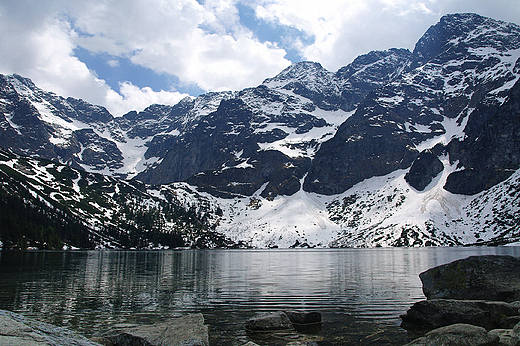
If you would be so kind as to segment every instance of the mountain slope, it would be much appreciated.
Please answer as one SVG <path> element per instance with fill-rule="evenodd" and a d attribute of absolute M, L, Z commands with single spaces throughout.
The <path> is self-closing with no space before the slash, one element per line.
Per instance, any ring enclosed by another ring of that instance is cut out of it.
<path fill-rule="evenodd" d="M 204 203 L 205 199 L 186 185 L 158 187 L 147 186 L 137 181 L 127 181 L 79 170 L 47 160 L 32 159 L 9 152 L 0 149 L 0 240 L 4 248 L 20 248 L 33 247 L 43 249 L 55 249 L 75 247 L 85 248 L 156 248 L 187 246 L 205 247 L 210 246 L 233 246 L 226 238 L 210 229 L 207 214 L 219 214 L 212 207 Z M 197 205 L 190 201 L 197 198 Z"/>

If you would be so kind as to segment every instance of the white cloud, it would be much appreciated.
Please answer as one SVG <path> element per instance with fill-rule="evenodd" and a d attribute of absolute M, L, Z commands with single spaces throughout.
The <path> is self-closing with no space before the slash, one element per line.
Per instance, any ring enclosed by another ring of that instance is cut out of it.
<path fill-rule="evenodd" d="M 106 104 L 109 105 L 108 109 L 112 114 L 121 115 L 131 110 L 135 110 L 140 111 L 152 104 L 157 104 L 174 105 L 189 95 L 177 92 L 165 92 L 167 91 L 154 92 L 150 87 L 140 88 L 129 82 L 125 82 L 120 84 L 119 94 L 112 90 L 110 90 L 107 94 Z"/>
<path fill-rule="evenodd" d="M 312 44 L 301 47 L 301 55 L 309 60 L 321 62 L 328 70 L 335 70 L 349 63 L 358 55 L 367 53 L 372 50 L 383 50 L 391 48 L 407 48 L 412 50 L 417 41 L 431 25 L 435 24 L 443 14 L 461 12 L 473 12 L 494 18 L 518 23 L 520 16 L 520 6 L 513 1 L 501 0 L 490 2 L 485 0 L 338 0 L 318 1 L 292 0 L 254 0 L 256 15 L 269 22 L 295 27 L 316 38 Z"/>
<path fill-rule="evenodd" d="M 123 3 L 116 1 L 90 6 L 75 12 L 75 27 L 84 34 L 76 39 L 76 43 L 93 52 L 104 52 L 115 55 L 129 56 L 132 62 L 160 73 L 165 73 L 176 76 L 184 83 L 194 83 L 204 90 L 239 89 L 261 83 L 263 79 L 277 73 L 290 63 L 283 58 L 286 52 L 268 43 L 260 43 L 247 29 L 240 25 L 235 0 L 208 0 L 202 6 L 194 0 L 180 0 L 173 2 L 167 2 L 156 0 L 128 1 Z"/>
<path fill-rule="evenodd" d="M 324 2 L 312 2 L 293 0 L 274 1 L 268 0 L 257 1 L 256 12 L 260 18 L 272 22 L 295 27 L 315 37 L 314 43 L 307 46 L 302 47 L 301 53 L 306 59 L 321 62 L 327 69 L 335 70 L 351 62 L 356 56 L 378 49 L 382 50 L 394 47 L 413 48 L 414 44 L 429 26 L 433 24 L 438 20 L 438 16 L 423 2 L 418 2 L 407 0 L 332 0 Z M 409 30 L 412 25 L 416 30 Z"/>
<path fill-rule="evenodd" d="M 19 27 L 13 30 L 13 26 L 5 25 L 0 25 L 0 48 L 3 53 L 0 62 L 0 73 L 17 73 L 31 78 L 41 88 L 55 92 L 61 95 L 82 98 L 88 98 L 93 102 L 101 103 L 105 98 L 108 88 L 105 83 L 91 74 L 86 65 L 72 55 L 73 45 L 71 41 L 71 32 L 69 24 L 50 17 L 47 21 L 42 21 L 37 27 L 28 29 Z M 4 13 L 0 12 L 0 21 L 6 19 Z"/>
<path fill-rule="evenodd" d="M 33 79 L 36 84 L 61 95 L 82 98 L 90 102 L 104 105 L 117 115 L 134 108 L 143 108 L 149 103 L 174 103 L 184 95 L 172 90 L 155 92 L 149 88 L 138 88 L 130 82 L 122 81 L 119 90 L 113 90 L 81 61 L 74 56 L 74 49 L 80 46 L 93 54 L 102 53 L 108 56 L 107 66 L 117 66 L 118 58 L 129 58 L 133 63 L 159 73 L 177 77 L 183 85 L 196 85 L 204 90 L 238 90 L 245 87 L 258 85 L 265 78 L 274 76 L 290 63 L 284 57 L 286 52 L 273 43 L 259 41 L 250 30 L 243 25 L 237 7 L 237 3 L 254 8 L 258 18 L 274 25 L 284 25 L 315 39 L 304 43 L 297 37 L 278 38 L 272 42 L 293 42 L 291 46 L 307 59 L 319 62 L 332 71 L 351 62 L 355 57 L 373 50 L 404 47 L 411 49 L 422 34 L 444 14 L 458 12 L 473 12 L 508 21 L 519 21 L 520 8 L 514 1 L 506 0 L 360 0 L 329 0 L 320 2 L 305 0 L 205 0 L 201 5 L 195 0 L 38 0 L 19 0 L 15 1 L 0 1 L 0 73 L 18 73 Z"/>
<path fill-rule="evenodd" d="M 225 1 L 207 0 L 203 6 L 194 0 L 163 1 L 159 0 L 130 0 L 122 2 L 115 0 L 79 0 L 72 2 L 57 0 L 40 0 L 35 9 L 31 0 L 20 0 L 13 4 L 0 4 L 0 49 L 6 53 L 0 60 L 0 73 L 18 73 L 31 78 L 39 86 L 65 96 L 82 98 L 93 103 L 101 104 L 118 113 L 141 107 L 147 99 L 170 103 L 179 98 L 179 92 L 162 91 L 153 96 L 155 92 L 148 88 L 130 88 L 130 83 L 123 83 L 119 91 L 112 89 L 82 62 L 74 56 L 74 49 L 80 46 L 93 54 L 105 53 L 114 57 L 106 62 L 109 66 L 116 66 L 117 57 L 129 58 L 133 63 L 153 70 L 159 74 L 175 75 L 183 85 L 193 84 L 204 90 L 235 90 L 261 83 L 263 79 L 274 75 L 290 64 L 284 57 L 285 51 L 269 43 L 260 43 L 240 22 L 234 0 Z"/>

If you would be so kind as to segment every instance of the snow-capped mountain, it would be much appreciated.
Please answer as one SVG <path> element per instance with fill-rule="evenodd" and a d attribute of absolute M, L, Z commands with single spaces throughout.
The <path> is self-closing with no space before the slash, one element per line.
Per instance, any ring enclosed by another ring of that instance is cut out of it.
<path fill-rule="evenodd" d="M 403 49 L 369 52 L 333 73 L 314 62 L 296 63 L 256 87 L 233 92 L 210 93 L 194 98 L 186 98 L 174 106 L 152 105 L 141 112 L 131 112 L 121 117 L 113 117 L 104 108 L 43 91 L 21 75 L 0 76 L 0 145 L 14 153 L 54 160 L 75 168 L 121 178 L 138 180 L 151 185 L 141 185 L 152 196 L 162 196 L 184 210 L 204 205 L 204 226 L 222 235 L 227 245 L 263 247 L 282 246 L 413 246 L 508 242 L 517 240 L 519 235 L 514 226 L 520 222 L 518 207 L 520 154 L 520 26 L 473 14 L 455 14 L 442 17 L 417 43 L 413 52 Z"/>
<path fill-rule="evenodd" d="M 412 56 L 411 69 L 392 81 L 368 94 L 356 110 L 355 114 L 343 123 L 333 139 L 322 145 L 314 160 L 304 186 L 305 190 L 318 193 L 333 194 L 340 193 L 367 178 L 384 175 L 396 170 L 408 168 L 423 150 L 450 145 L 450 160 L 457 160 L 462 150 L 455 149 L 455 142 L 473 141 L 479 134 L 470 138 L 466 128 L 468 122 L 474 132 L 481 132 L 483 123 L 494 115 L 505 101 L 509 91 L 518 80 L 520 63 L 520 27 L 471 14 L 444 16 L 437 25 L 430 28 L 417 44 Z M 466 193 L 469 191 L 449 189 L 453 192 Z"/>

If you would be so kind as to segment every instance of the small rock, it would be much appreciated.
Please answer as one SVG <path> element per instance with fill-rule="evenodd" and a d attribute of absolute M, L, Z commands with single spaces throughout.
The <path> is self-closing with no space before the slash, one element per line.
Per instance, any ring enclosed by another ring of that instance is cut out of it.
<path fill-rule="evenodd" d="M 246 329 L 252 331 L 258 331 L 281 330 L 292 330 L 293 327 L 289 318 L 284 312 L 278 311 L 280 312 L 266 313 L 260 313 L 246 322 Z"/>
<path fill-rule="evenodd" d="M 518 316 L 512 316 L 505 318 L 504 319 L 500 321 L 499 328 L 504 329 L 513 329 L 515 325 L 519 323 L 520 321 L 520 316 L 516 315 Z"/>
<path fill-rule="evenodd" d="M 494 329 L 488 332 L 489 335 L 494 337 L 497 336 L 499 337 L 499 341 L 498 346 L 516 346 L 512 339 L 512 330 L 510 329 Z"/>
<path fill-rule="evenodd" d="M 453 325 L 447 326 L 436 329 L 429 332 L 423 337 L 417 339 L 407 344 L 406 346 L 437 346 L 441 345 L 460 346 L 488 346 L 497 345 L 499 341 L 499 337 L 496 335 L 490 335 L 484 328 L 467 324 L 455 324 Z"/>

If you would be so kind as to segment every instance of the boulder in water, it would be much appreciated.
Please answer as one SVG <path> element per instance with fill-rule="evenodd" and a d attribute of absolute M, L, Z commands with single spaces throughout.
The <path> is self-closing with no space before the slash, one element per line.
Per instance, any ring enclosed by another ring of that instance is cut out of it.
<path fill-rule="evenodd" d="M 473 300 L 487 300 L 511 302 L 520 300 L 520 258 L 508 256 L 485 255 L 487 256 L 474 256 L 459 260 L 427 270 L 419 275 L 423 285 L 423 291 L 427 299 L 450 299 Z"/>

